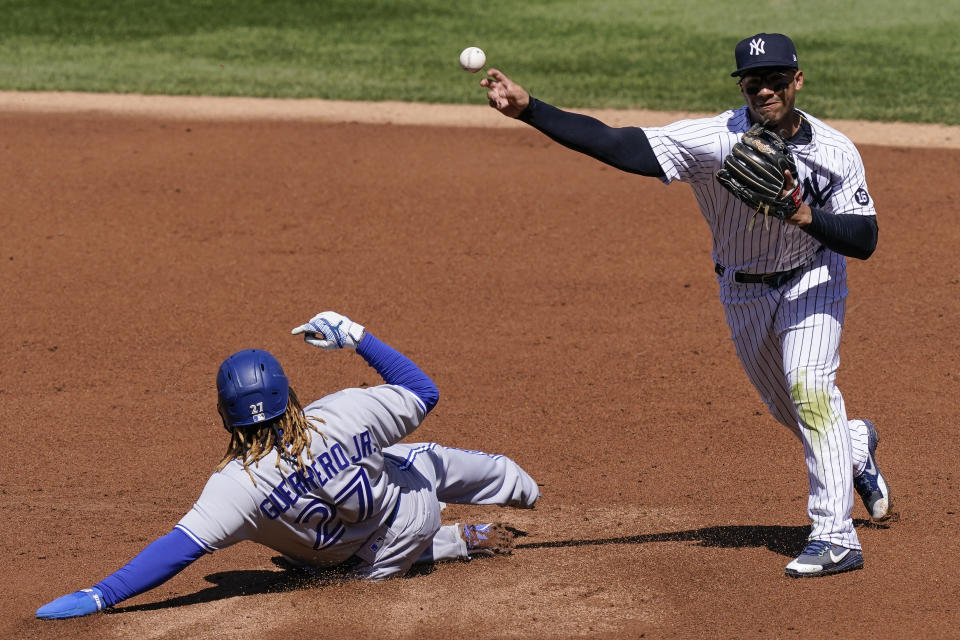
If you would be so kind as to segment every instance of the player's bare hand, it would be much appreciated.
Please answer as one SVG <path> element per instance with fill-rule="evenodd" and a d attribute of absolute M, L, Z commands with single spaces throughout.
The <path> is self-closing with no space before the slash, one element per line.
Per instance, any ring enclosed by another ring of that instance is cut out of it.
<path fill-rule="evenodd" d="M 489 105 L 508 117 L 517 118 L 524 109 L 528 106 L 530 99 L 529 93 L 520 86 L 512 81 L 498 69 L 492 68 L 487 71 L 488 76 L 480 81 L 480 85 L 488 89 L 487 94 Z"/>
<path fill-rule="evenodd" d="M 784 220 L 785 223 L 800 227 L 804 227 L 808 225 L 812 222 L 812 213 L 809 207 L 804 204 L 797 211 L 793 216 Z"/>
<path fill-rule="evenodd" d="M 344 348 L 355 349 L 363 339 L 365 328 L 361 325 L 338 313 L 331 311 L 325 311 L 315 316 L 308 322 L 295 328 L 290 332 L 294 335 L 304 334 L 304 341 L 312 346 L 327 350 L 332 350 Z"/>

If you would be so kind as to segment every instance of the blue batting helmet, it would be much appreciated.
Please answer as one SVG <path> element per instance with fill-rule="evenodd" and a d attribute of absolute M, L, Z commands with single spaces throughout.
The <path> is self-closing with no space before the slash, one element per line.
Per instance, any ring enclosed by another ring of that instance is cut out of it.
<path fill-rule="evenodd" d="M 218 402 L 218 409 L 226 429 L 263 422 L 280 416 L 286 411 L 289 395 L 289 382 L 278 360 L 265 350 L 249 349 L 232 354 L 221 365 L 217 376 Z"/>

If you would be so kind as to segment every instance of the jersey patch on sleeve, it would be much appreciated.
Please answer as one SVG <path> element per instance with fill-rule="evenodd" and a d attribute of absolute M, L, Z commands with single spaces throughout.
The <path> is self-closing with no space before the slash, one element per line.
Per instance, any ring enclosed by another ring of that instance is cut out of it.
<path fill-rule="evenodd" d="M 859 205 L 864 206 L 868 205 L 870 202 L 870 197 L 864 187 L 861 187 L 855 192 L 854 197 L 855 200 Z"/>

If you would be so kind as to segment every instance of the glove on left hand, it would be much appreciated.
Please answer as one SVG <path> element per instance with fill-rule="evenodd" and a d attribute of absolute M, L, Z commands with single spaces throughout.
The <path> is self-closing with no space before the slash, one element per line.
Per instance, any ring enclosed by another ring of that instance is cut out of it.
<path fill-rule="evenodd" d="M 42 619 L 62 619 L 82 616 L 97 612 L 104 608 L 103 594 L 99 589 L 93 587 L 62 596 L 39 608 L 36 612 L 36 617 Z"/>
<path fill-rule="evenodd" d="M 755 123 L 741 138 L 724 160 L 723 167 L 716 173 L 716 179 L 736 197 L 757 212 L 783 220 L 794 215 L 803 202 L 798 181 L 792 192 L 781 198 L 782 193 L 787 186 L 784 172 L 789 170 L 793 180 L 797 179 L 797 169 L 795 159 L 783 139 L 777 134 Z"/>
<path fill-rule="evenodd" d="M 356 349 L 363 339 L 365 328 L 361 325 L 353 322 L 347 317 L 332 311 L 325 311 L 315 316 L 307 323 L 293 329 L 292 334 L 304 334 L 305 342 L 319 348 L 330 350 L 345 348 Z"/>

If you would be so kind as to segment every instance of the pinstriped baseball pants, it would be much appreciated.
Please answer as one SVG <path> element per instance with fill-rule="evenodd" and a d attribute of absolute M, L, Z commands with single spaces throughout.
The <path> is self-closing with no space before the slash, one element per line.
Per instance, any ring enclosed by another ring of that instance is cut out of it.
<path fill-rule="evenodd" d="M 853 476 L 863 470 L 868 456 L 867 428 L 860 420 L 848 420 L 843 398 L 836 384 L 840 344 L 847 294 L 845 257 L 826 249 L 815 256 L 808 268 L 779 288 L 758 284 L 734 283 L 731 271 L 719 278 L 721 299 L 737 354 L 748 376 L 772 415 L 802 441 L 809 479 L 808 514 L 812 523 L 810 539 L 827 541 L 854 549 L 861 548 L 851 517 L 853 506 Z"/>

